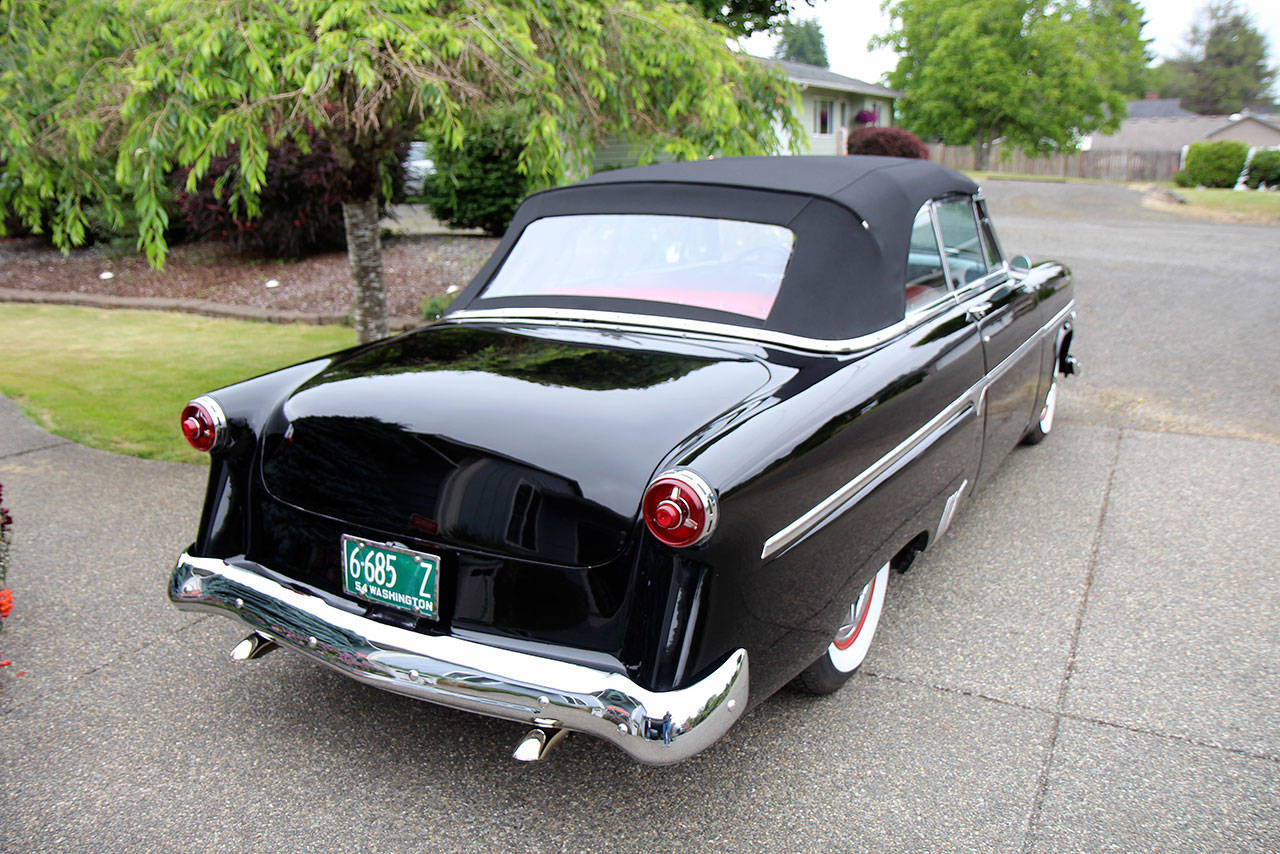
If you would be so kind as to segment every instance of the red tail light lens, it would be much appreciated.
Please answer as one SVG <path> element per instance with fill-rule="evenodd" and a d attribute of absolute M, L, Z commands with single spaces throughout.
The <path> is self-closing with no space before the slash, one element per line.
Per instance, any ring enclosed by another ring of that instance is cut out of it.
<path fill-rule="evenodd" d="M 223 412 L 216 402 L 206 396 L 190 401 L 183 410 L 181 416 L 181 428 L 185 437 L 192 447 L 199 451 L 208 452 L 222 443 L 225 438 L 226 421 Z"/>
<path fill-rule="evenodd" d="M 645 493 L 642 504 L 642 511 L 647 528 L 660 542 L 673 547 L 685 547 L 700 544 L 710 537 L 717 521 L 717 503 L 715 494 L 704 479 L 690 471 L 676 470 L 663 473 L 650 484 Z"/>

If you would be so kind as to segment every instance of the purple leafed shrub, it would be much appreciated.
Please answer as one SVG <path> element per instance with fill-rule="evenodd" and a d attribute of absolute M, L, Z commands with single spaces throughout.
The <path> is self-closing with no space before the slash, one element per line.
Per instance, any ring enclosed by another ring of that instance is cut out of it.
<path fill-rule="evenodd" d="M 924 159 L 929 159 L 929 152 L 925 143 L 912 133 L 904 129 L 896 127 L 869 127 L 856 128 L 850 134 L 847 147 L 847 153 L 852 154 L 877 155 Z"/>
<path fill-rule="evenodd" d="M 304 152 L 294 140 L 286 139 L 270 150 L 260 202 L 261 211 L 257 219 L 248 219 L 242 206 L 234 210 L 230 200 L 233 185 L 227 181 L 220 197 L 214 192 L 217 181 L 229 170 L 239 169 L 239 150 L 235 146 L 222 156 L 215 158 L 194 192 L 179 192 L 175 200 L 177 210 L 188 226 L 191 238 L 227 241 L 237 252 L 283 258 L 296 258 L 345 246 L 345 231 L 338 189 L 341 183 L 337 161 L 327 141 L 313 134 L 309 152 Z M 176 186 L 184 189 L 187 173 L 185 169 L 176 175 Z"/>

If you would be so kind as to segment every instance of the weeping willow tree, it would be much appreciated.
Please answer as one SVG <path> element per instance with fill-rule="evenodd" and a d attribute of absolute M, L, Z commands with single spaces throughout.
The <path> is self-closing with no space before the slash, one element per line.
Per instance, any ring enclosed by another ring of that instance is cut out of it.
<path fill-rule="evenodd" d="M 289 136 L 305 149 L 312 131 L 327 140 L 336 156 L 352 278 L 353 316 L 361 342 L 387 334 L 377 209 L 386 155 L 425 126 L 443 145 L 460 145 L 473 116 L 517 103 L 529 119 L 518 162 L 534 184 L 551 184 L 579 170 L 593 145 L 611 134 L 631 139 L 644 158 L 768 153 L 777 149 L 780 135 L 800 136 L 791 109 L 795 91 L 778 73 L 726 48 L 726 30 L 699 17 L 691 6 L 659 0 L 504 0 L 201 0 L 49 0 L 0 0 L 8 28 L 0 39 L 0 201 L 7 216 L 48 234 L 64 249 L 84 241 L 88 206 L 96 206 L 118 222 L 135 218 L 139 247 L 156 267 L 165 259 L 167 177 L 188 166 L 187 187 L 194 190 L 213 158 L 237 145 L 240 165 L 226 174 L 221 189 L 250 217 L 256 213 L 270 146 Z"/>

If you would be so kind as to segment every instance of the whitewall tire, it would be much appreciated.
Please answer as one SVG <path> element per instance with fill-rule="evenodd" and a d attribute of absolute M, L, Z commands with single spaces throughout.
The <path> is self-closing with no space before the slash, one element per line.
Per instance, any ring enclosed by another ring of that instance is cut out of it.
<path fill-rule="evenodd" d="M 825 652 L 793 681 L 794 686 L 803 691 L 815 694 L 829 694 L 839 689 L 865 660 L 881 616 L 890 574 L 890 566 L 887 562 L 862 589 L 849 608 L 842 623 Z"/>

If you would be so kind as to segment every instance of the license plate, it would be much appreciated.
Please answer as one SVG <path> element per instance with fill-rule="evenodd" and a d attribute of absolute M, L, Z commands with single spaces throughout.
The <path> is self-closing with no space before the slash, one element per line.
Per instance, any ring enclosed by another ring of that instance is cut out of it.
<path fill-rule="evenodd" d="M 401 609 L 436 620 L 440 557 L 414 551 L 399 545 L 373 542 L 346 535 L 342 536 L 344 590 L 349 594 L 368 601 Z"/>

